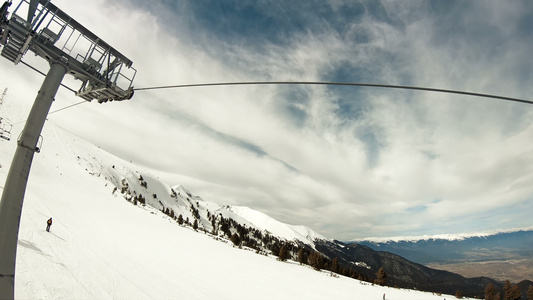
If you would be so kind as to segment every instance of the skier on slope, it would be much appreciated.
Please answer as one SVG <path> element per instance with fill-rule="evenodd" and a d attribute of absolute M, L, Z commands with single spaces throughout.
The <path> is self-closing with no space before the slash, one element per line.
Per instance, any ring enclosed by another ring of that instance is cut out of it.
<path fill-rule="evenodd" d="M 50 228 L 52 224 L 52 218 L 50 218 L 49 220 L 48 218 L 46 231 L 49 232 L 50 230 Z"/>

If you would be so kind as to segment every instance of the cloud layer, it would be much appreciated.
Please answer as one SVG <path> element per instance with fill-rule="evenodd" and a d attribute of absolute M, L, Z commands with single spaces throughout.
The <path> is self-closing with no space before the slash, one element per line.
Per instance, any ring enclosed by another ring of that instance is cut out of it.
<path fill-rule="evenodd" d="M 101 105 L 86 104 L 51 115 L 49 119 L 112 152 L 150 168 L 170 184 L 183 184 L 205 199 L 220 203 L 245 205 L 264 212 L 284 222 L 306 225 L 331 238 L 344 239 L 385 236 L 454 233 L 531 226 L 528 216 L 533 208 L 533 107 L 523 104 L 447 94 L 366 88 L 310 86 L 235 86 L 139 91 L 131 101 Z M 398 1 L 180 1 L 176 3 L 134 0 L 77 2 L 56 0 L 56 4 L 135 62 L 137 87 L 195 83 L 272 80 L 277 81 L 337 81 L 411 85 L 489 93 L 527 99 L 532 95 L 531 34 L 533 5 L 526 1 L 512 2 Z M 12 67 L 2 60 L 1 79 L 17 97 L 33 99 L 42 79 L 21 66 Z M 55 104 L 58 108 L 79 100 L 62 89 Z M 31 91 L 22 88 L 23 83 L 36 88 Z"/>

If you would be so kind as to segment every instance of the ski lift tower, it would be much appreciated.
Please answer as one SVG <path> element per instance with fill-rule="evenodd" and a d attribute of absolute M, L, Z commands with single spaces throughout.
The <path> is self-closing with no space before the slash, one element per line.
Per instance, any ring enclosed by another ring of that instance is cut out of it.
<path fill-rule="evenodd" d="M 74 94 L 88 101 L 96 100 L 101 103 L 109 101 L 130 99 L 133 95 L 133 82 L 136 72 L 130 60 L 72 18 L 48 0 L 21 0 L 9 18 L 9 9 L 12 5 L 12 0 L 4 1 L 0 9 L 0 37 L 1 55 L 15 64 L 19 63 L 28 50 L 48 61 L 50 68 L 39 91 L 17 144 L 17 148 L 9 171 L 0 202 L 0 299 L 14 299 L 14 289 L 16 254 L 19 226 L 24 196 L 30 169 L 34 154 L 38 150 L 37 145 L 45 121 L 56 93 L 65 75 L 69 74 L 82 81 L 81 88 Z"/>

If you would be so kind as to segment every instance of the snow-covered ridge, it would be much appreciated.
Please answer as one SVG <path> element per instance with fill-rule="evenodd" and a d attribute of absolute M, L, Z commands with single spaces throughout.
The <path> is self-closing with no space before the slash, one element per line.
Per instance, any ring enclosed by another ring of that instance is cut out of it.
<path fill-rule="evenodd" d="M 148 205 L 160 211 L 170 210 L 174 216 L 182 215 L 183 219 L 192 221 L 197 218 L 199 227 L 209 232 L 213 229 L 210 219 L 211 215 L 221 216 L 228 219 L 232 219 L 240 224 L 249 228 L 253 228 L 287 241 L 298 241 L 313 247 L 314 239 L 326 239 L 324 236 L 303 225 L 291 225 L 283 223 L 263 213 L 244 206 L 229 206 L 205 201 L 181 185 L 170 186 L 146 170 L 111 154 L 59 128 L 54 130 L 59 134 L 64 146 L 70 149 L 80 165 L 92 175 L 100 177 L 115 186 L 113 193 L 117 196 L 121 195 L 129 201 L 134 202 L 144 201 Z"/>
<path fill-rule="evenodd" d="M 317 239 L 326 239 L 326 238 L 307 227 L 302 225 L 291 225 L 280 222 L 263 213 L 244 206 L 230 206 L 228 209 L 253 224 L 256 228 L 270 232 L 279 237 L 289 240 L 297 240 L 310 245 Z"/>
<path fill-rule="evenodd" d="M 364 239 L 352 240 L 352 242 L 359 242 L 363 241 L 376 243 L 399 242 L 414 242 L 432 240 L 438 240 L 461 241 L 469 238 L 478 237 L 487 237 L 495 235 L 502 233 L 509 233 L 521 231 L 528 231 L 533 230 L 533 226 L 529 227 L 523 228 L 512 228 L 504 230 L 492 230 L 481 232 L 466 233 L 448 234 L 431 235 L 415 236 L 408 236 L 386 237 L 369 237 Z"/>

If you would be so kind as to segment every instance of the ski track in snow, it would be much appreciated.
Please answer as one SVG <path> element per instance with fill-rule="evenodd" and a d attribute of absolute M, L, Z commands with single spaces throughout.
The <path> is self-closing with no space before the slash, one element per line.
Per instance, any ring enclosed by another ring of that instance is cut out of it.
<path fill-rule="evenodd" d="M 104 152 L 48 122 L 43 132 L 44 142 L 41 153 L 35 155 L 24 202 L 18 245 L 15 294 L 17 299 L 381 299 L 384 292 L 389 300 L 452 299 L 448 295 L 439 296 L 428 293 L 375 286 L 344 277 L 332 277 L 326 272 L 318 272 L 292 261 L 280 262 L 269 256 L 260 255 L 215 240 L 210 236 L 182 227 L 155 209 L 133 205 L 117 193 L 113 194 L 113 185 L 102 176 L 89 175 L 91 156 L 103 164 L 116 164 L 118 169 L 124 167 L 124 162 Z M 0 140 L 0 182 L 4 183 L 16 145 L 14 140 L 8 141 Z M 17 109 L 7 104 L 7 100 L 0 111 L 9 114 Z M 46 220 L 53 216 L 52 232 L 45 232 Z M 14 126 L 13 137 L 18 136 L 23 126 Z"/>

